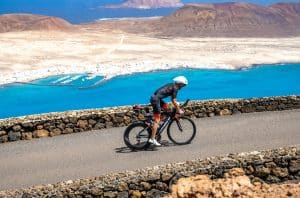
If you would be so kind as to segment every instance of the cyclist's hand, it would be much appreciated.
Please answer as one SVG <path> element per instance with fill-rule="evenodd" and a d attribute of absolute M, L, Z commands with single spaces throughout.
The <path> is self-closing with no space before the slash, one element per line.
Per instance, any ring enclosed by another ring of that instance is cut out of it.
<path fill-rule="evenodd" d="M 184 111 L 181 109 L 180 108 L 178 113 L 182 115 L 183 113 L 184 115 Z"/>

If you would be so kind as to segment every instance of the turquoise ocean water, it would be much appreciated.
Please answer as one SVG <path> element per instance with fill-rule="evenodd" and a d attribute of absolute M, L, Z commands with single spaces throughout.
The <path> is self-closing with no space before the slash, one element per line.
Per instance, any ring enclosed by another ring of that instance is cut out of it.
<path fill-rule="evenodd" d="M 96 83 L 104 79 L 101 77 L 90 77 L 86 74 L 78 74 L 55 76 L 31 82 L 39 85 L 27 84 L 11 84 L 0 87 L 0 118 L 5 118 L 40 113 L 82 109 L 108 107 L 115 106 L 139 104 L 148 104 L 150 96 L 155 90 L 166 83 L 171 82 L 172 78 L 179 75 L 185 75 L 189 80 L 189 85 L 181 90 L 178 95 L 178 100 L 183 101 L 188 98 L 195 100 L 230 98 L 243 98 L 273 96 L 292 95 L 300 94 L 300 63 L 293 64 L 259 65 L 250 69 L 234 70 L 214 70 L 192 69 L 178 69 L 135 74 L 116 77 L 101 84 Z"/>

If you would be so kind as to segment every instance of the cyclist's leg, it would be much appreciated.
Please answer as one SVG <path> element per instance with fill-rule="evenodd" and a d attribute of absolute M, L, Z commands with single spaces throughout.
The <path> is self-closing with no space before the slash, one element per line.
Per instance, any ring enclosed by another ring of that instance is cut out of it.
<path fill-rule="evenodd" d="M 152 129 L 151 139 L 155 139 L 155 136 L 157 132 L 158 125 L 160 121 L 161 110 L 160 101 L 157 99 L 152 97 L 151 100 L 151 104 L 153 108 L 154 122 Z"/>
<path fill-rule="evenodd" d="M 161 108 L 163 111 L 167 111 L 168 107 L 167 103 L 165 101 L 161 100 L 160 99 L 160 104 Z"/>
<path fill-rule="evenodd" d="M 162 110 L 160 120 L 164 120 L 166 116 L 166 115 L 162 113 L 163 112 L 167 112 L 168 107 L 167 103 L 162 100 L 160 100 L 160 102 L 161 110 Z"/>

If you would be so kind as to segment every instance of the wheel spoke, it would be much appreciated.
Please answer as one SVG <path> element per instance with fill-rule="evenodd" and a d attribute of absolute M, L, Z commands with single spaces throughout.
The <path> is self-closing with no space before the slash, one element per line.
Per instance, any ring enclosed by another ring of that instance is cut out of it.
<path fill-rule="evenodd" d="M 141 149 L 145 147 L 148 143 L 150 136 L 149 127 L 144 123 L 140 122 L 138 123 L 134 123 L 127 128 L 124 135 L 124 141 L 127 146 L 133 149 Z"/>

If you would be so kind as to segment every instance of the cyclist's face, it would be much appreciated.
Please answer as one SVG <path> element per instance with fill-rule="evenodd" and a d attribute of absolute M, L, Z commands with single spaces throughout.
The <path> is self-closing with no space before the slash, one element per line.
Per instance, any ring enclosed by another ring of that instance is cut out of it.
<path fill-rule="evenodd" d="M 186 86 L 185 84 L 178 84 L 178 88 L 180 89 Z"/>

